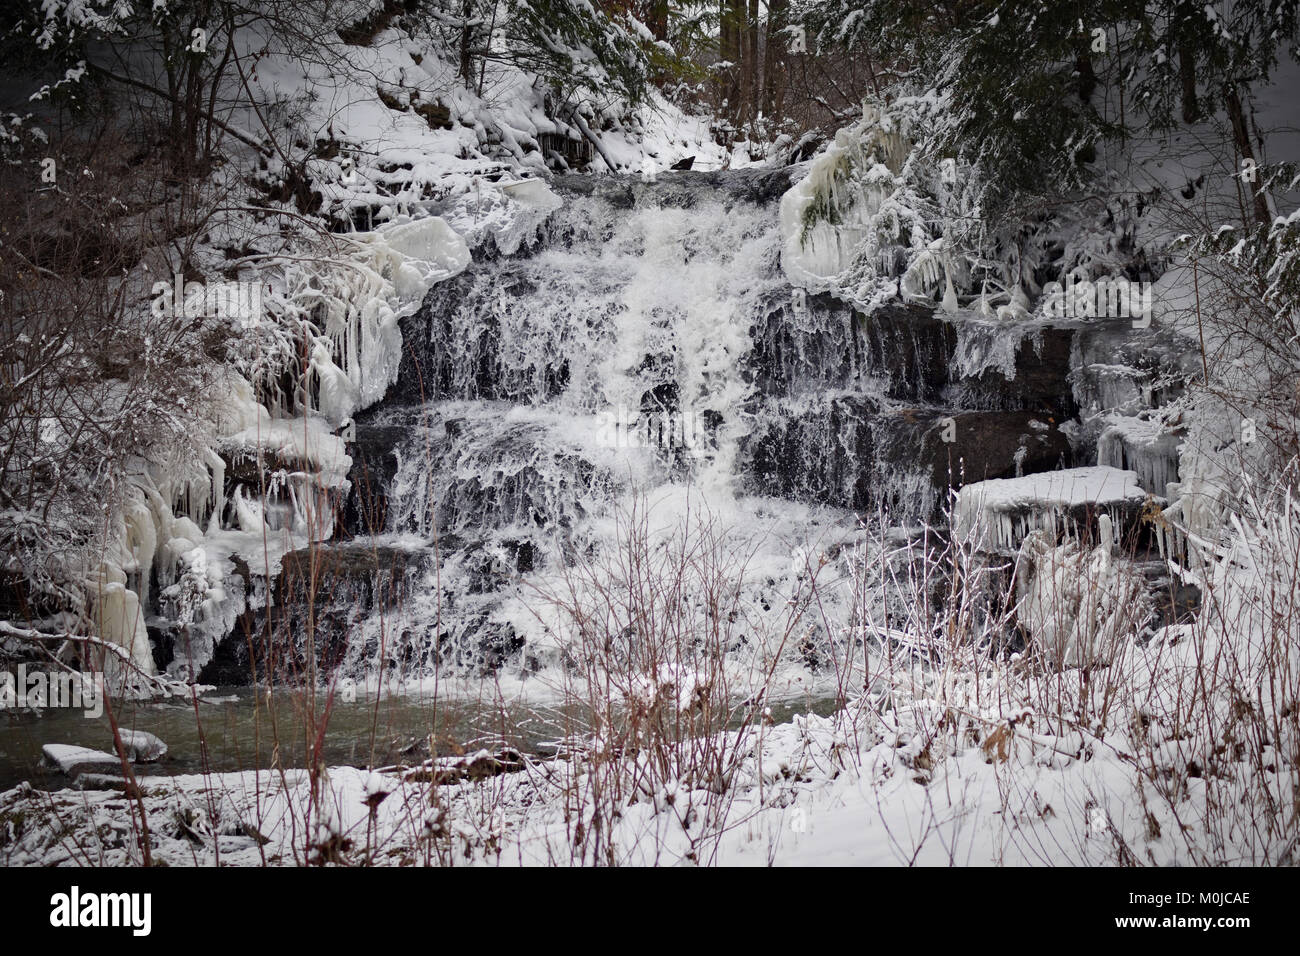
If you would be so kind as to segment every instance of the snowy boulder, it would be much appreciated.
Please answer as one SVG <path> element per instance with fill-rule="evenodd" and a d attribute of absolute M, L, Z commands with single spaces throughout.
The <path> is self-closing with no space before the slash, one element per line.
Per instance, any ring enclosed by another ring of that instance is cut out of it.
<path fill-rule="evenodd" d="M 158 760 L 167 753 L 168 748 L 164 741 L 154 735 L 144 731 L 128 730 L 120 730 L 120 735 L 127 754 L 128 759 L 134 762 L 153 762 Z"/>
<path fill-rule="evenodd" d="M 1107 514 L 1113 525 L 1113 540 L 1123 540 L 1126 527 L 1132 527 L 1151 495 L 1141 487 L 1136 473 L 1105 466 L 1093 466 L 1027 475 L 1023 477 L 981 481 L 966 485 L 959 492 L 953 516 L 954 532 L 960 540 L 972 542 L 980 551 L 1014 553 L 1033 530 L 1044 530 L 1054 542 L 1062 535 L 1082 535 L 1101 514 Z"/>
<path fill-rule="evenodd" d="M 121 761 L 116 755 L 76 745 L 56 744 L 47 744 L 42 747 L 43 756 L 46 763 L 54 767 L 67 776 L 75 776 L 85 773 L 121 773 Z"/>

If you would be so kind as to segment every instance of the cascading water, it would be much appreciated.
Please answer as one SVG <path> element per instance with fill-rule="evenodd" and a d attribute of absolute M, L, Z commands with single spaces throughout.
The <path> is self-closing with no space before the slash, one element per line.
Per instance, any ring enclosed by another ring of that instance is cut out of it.
<path fill-rule="evenodd" d="M 435 290 L 404 328 L 407 350 L 396 390 L 358 424 L 359 443 L 376 430 L 387 436 L 360 465 L 375 469 L 382 507 L 355 507 L 377 520 L 361 530 L 439 544 L 413 599 L 410 634 L 376 656 L 374 641 L 350 641 L 347 667 L 360 674 L 417 661 L 417 670 L 448 660 L 496 665 L 505 649 L 527 666 L 544 668 L 562 649 L 545 639 L 537 606 L 529 607 L 528 586 L 554 573 L 575 555 L 616 550 L 616 517 L 643 499 L 664 529 L 706 510 L 728 526 L 733 540 L 764 538 L 761 580 L 768 608 L 784 606 L 792 553 L 835 527 L 838 538 L 854 533 L 853 515 L 838 509 L 812 515 L 807 505 L 756 498 L 754 436 L 771 428 L 781 412 L 764 393 L 768 363 L 755 357 L 754 331 L 789 312 L 793 295 L 781 271 L 775 200 L 789 184 L 787 172 L 669 178 L 655 185 L 573 178 L 557 184 L 564 204 L 517 254 L 487 256 Z M 810 341 L 794 345 L 793 364 L 839 364 L 839 357 Z"/>
<path fill-rule="evenodd" d="M 707 515 L 729 548 L 744 555 L 744 636 L 736 641 L 735 661 L 759 660 L 807 570 L 828 555 L 830 580 L 845 573 L 835 556 L 861 531 L 860 517 L 881 510 L 892 525 L 937 516 L 950 485 L 1074 465 L 1074 450 L 1058 426 L 1078 410 L 1069 385 L 1073 330 L 1017 327 L 898 301 L 865 314 L 829 295 L 795 289 L 783 269 L 778 200 L 791 186 L 791 170 L 665 175 L 656 183 L 568 176 L 551 184 L 559 199 L 508 240 L 484 228 L 472 203 L 442 214 L 479 244 L 469 268 L 433 287 L 420 310 L 402 322 L 404 357 L 384 400 L 357 417 L 345 530 L 354 540 L 327 546 L 344 557 L 337 584 L 316 594 L 329 635 L 318 628 L 313 655 L 354 678 L 424 679 L 442 668 L 522 676 L 565 662 L 573 627 L 541 595 L 563 590 L 575 561 L 618 562 L 628 513 L 640 508 L 661 540 Z M 795 644 L 803 657 L 856 613 L 825 579 L 825 612 Z M 283 580 L 271 606 L 303 599 Z M 241 642 L 229 641 L 216 666 L 229 668 Z"/>

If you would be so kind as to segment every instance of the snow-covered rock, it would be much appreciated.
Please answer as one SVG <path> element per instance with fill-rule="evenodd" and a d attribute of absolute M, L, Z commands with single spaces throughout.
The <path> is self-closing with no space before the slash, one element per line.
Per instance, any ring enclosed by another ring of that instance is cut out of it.
<path fill-rule="evenodd" d="M 74 776 L 84 773 L 112 773 L 121 771 L 121 760 L 112 754 L 77 745 L 57 744 L 45 744 L 41 749 L 46 762 L 67 776 Z"/>
<path fill-rule="evenodd" d="M 166 754 L 168 750 L 166 743 L 153 734 L 143 731 L 123 729 L 119 731 L 123 744 L 126 749 L 128 758 L 132 761 L 147 762 L 153 762 L 158 760 Z"/>
<path fill-rule="evenodd" d="M 977 482 L 964 486 L 958 494 L 954 516 L 954 531 L 960 540 L 969 541 L 981 550 L 1009 552 L 1016 550 L 1032 531 L 1043 530 L 1053 536 L 1080 531 L 1090 517 L 1105 512 L 1109 513 L 1117 535 L 1122 538 L 1126 520 L 1131 519 L 1147 500 L 1149 494 L 1139 485 L 1137 473 L 1104 466 L 1094 466 Z"/>
<path fill-rule="evenodd" d="M 1180 438 L 1157 421 L 1144 418 L 1123 416 L 1110 416 L 1109 423 L 1098 439 L 1098 465 L 1131 470 L 1137 474 L 1139 483 L 1144 489 L 1158 495 L 1164 495 L 1169 484 L 1178 480 L 1179 448 Z"/>

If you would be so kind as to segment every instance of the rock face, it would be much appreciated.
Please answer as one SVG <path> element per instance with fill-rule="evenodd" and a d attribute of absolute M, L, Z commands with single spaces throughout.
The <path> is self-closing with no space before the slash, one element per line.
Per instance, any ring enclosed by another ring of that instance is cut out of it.
<path fill-rule="evenodd" d="M 407 596 L 409 584 L 421 560 L 406 549 L 366 544 L 328 543 L 289 553 L 281 560 L 281 571 L 273 584 L 270 600 L 245 612 L 232 635 L 218 645 L 214 656 L 199 674 L 198 683 L 221 685 L 245 684 L 271 673 L 283 678 L 300 677 L 312 663 L 324 675 L 345 659 L 349 640 L 368 616 L 378 609 L 400 606 Z"/>
<path fill-rule="evenodd" d="M 1059 425 L 1076 412 L 1069 381 L 1072 330 L 1040 328 L 1029 334 L 960 316 L 950 318 L 927 306 L 888 306 L 867 316 L 825 294 L 774 306 L 756 325 L 750 363 L 760 392 L 756 427 L 745 443 L 751 488 L 760 493 L 863 510 L 882 508 L 898 518 L 939 519 L 949 490 L 968 482 L 1064 467 L 1074 463 L 1074 450 Z"/>
<path fill-rule="evenodd" d="M 915 407 L 883 408 L 872 399 L 838 398 L 780 423 L 757 438 L 750 449 L 754 488 L 761 493 L 863 510 L 881 507 L 899 518 L 939 518 L 948 488 L 960 488 L 964 483 L 1056 468 L 1070 463 L 1073 454 L 1067 438 L 1048 418 L 1021 411 L 968 411 Z"/>

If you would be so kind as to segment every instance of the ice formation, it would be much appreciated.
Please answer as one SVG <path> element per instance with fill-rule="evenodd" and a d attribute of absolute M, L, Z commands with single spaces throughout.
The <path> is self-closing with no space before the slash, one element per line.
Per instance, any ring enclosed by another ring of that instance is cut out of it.
<path fill-rule="evenodd" d="M 1017 561 L 1018 595 L 1017 616 L 1033 641 L 1056 667 L 1082 667 L 1109 662 L 1121 643 L 1136 636 L 1147 621 L 1149 608 L 1143 576 L 1128 562 L 1113 555 L 1109 521 L 1102 522 L 1101 542 L 1093 549 L 1084 548 L 1076 539 L 1058 543 L 1054 532 L 1040 527 L 1029 532 L 1021 543 Z"/>
<path fill-rule="evenodd" d="M 156 673 L 140 600 L 136 592 L 127 587 L 126 577 L 120 568 L 106 563 L 102 568 L 96 599 L 95 622 L 97 632 L 101 639 L 122 648 L 131 667 L 147 676 Z M 104 672 L 112 689 L 121 690 L 130 680 L 131 674 L 113 654 L 106 654 L 104 658 Z"/>
<path fill-rule="evenodd" d="M 1139 483 L 1146 490 L 1158 496 L 1165 495 L 1168 485 L 1178 480 L 1178 467 L 1180 438 L 1166 429 L 1159 420 L 1113 415 L 1106 419 L 1109 423 L 1098 439 L 1098 465 L 1130 470 L 1137 474 Z"/>
<path fill-rule="evenodd" d="M 280 555 L 297 546 L 330 538 L 351 463 L 344 438 L 334 432 L 357 411 L 380 399 L 395 379 L 402 354 L 399 319 L 417 308 L 430 287 L 464 270 L 470 261 L 469 246 L 442 218 L 398 218 L 370 232 L 345 236 L 343 252 L 331 258 L 305 257 L 287 266 L 280 287 L 265 301 L 272 323 L 289 329 L 317 322 L 320 333 L 310 347 L 307 382 L 297 396 L 268 393 L 268 405 L 257 401 L 252 384 L 234 372 L 224 372 L 223 387 L 212 407 L 212 441 L 199 458 L 133 475 L 126 483 L 118 519 L 110 531 L 110 549 L 87 586 L 94 602 L 94 624 L 100 637 L 123 647 L 140 674 L 155 674 L 145 623 L 145 609 L 156 605 L 180 630 L 170 672 L 193 679 L 251 599 L 231 560 L 237 556 L 263 582 L 278 574 Z M 524 190 L 516 206 L 529 209 L 545 207 L 546 193 Z M 250 329 L 265 317 L 244 317 Z M 152 580 L 158 580 L 160 594 L 150 594 Z"/>
<path fill-rule="evenodd" d="M 783 241 L 781 260 L 786 274 L 794 284 L 812 289 L 826 289 L 847 270 L 861 251 L 861 245 L 877 226 L 873 220 L 897 186 L 896 177 L 906 157 L 908 145 L 898 132 L 881 124 L 881 114 L 871 109 L 860 123 L 837 131 L 834 142 L 812 163 L 807 175 L 783 196 L 779 213 Z"/>
<path fill-rule="evenodd" d="M 386 223 L 372 232 L 348 235 L 346 256 L 324 268 L 293 270 L 287 298 L 297 308 L 318 308 L 324 311 L 323 330 L 331 346 L 327 350 L 318 345 L 311 354 L 311 366 L 319 392 L 318 411 L 336 427 L 355 412 L 378 401 L 395 380 L 402 353 L 402 340 L 398 324 L 401 317 L 417 308 L 430 287 L 463 271 L 471 259 L 467 242 L 437 215 L 415 219 L 401 219 Z"/>
<path fill-rule="evenodd" d="M 1029 340 L 1035 349 L 1041 352 L 1043 327 L 1033 323 L 1013 323 L 966 319 L 956 323 L 957 343 L 950 360 L 950 367 L 955 377 L 966 379 L 978 377 L 987 371 L 996 371 L 1009 381 L 1016 377 L 1016 356 L 1023 342 Z"/>

